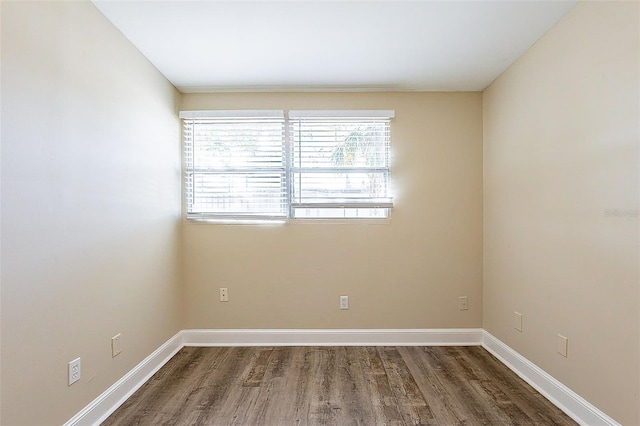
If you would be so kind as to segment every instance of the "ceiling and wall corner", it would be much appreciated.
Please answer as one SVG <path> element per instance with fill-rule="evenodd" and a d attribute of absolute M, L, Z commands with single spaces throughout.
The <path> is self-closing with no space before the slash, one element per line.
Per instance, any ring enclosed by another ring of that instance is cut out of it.
<path fill-rule="evenodd" d="M 542 1 L 333 1 L 311 0 L 283 1 L 122 1 L 92 0 L 102 13 L 183 93 L 213 92 L 308 91 L 482 91 L 576 4 L 578 0 Z"/>

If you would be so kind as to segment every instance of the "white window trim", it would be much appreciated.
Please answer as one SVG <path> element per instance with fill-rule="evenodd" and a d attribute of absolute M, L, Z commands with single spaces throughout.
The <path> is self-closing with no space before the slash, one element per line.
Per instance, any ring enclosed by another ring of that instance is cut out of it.
<path fill-rule="evenodd" d="M 395 118 L 395 110 L 289 110 L 288 115 L 289 119 L 310 118 L 362 118 L 364 119 L 369 118 L 391 119 Z"/>
<path fill-rule="evenodd" d="M 238 118 L 278 118 L 285 119 L 284 110 L 196 110 L 192 111 L 179 111 L 179 119 L 208 118 L 231 118 L 229 119 Z"/>

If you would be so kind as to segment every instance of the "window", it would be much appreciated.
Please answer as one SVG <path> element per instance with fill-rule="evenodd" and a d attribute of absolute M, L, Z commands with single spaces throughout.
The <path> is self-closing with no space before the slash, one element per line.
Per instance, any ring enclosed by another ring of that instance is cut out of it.
<path fill-rule="evenodd" d="M 184 123 L 184 172 L 188 219 L 208 218 L 231 219 L 247 218 L 258 219 L 283 219 L 288 215 L 286 173 L 284 153 L 284 115 L 282 111 L 214 111 L 200 112 L 181 112 Z"/>
<path fill-rule="evenodd" d="M 283 220 L 289 218 L 330 219 L 387 218 L 392 204 L 389 187 L 390 121 L 394 111 L 289 111 L 288 133 L 285 129 L 284 111 L 278 110 L 260 111 L 185 111 L 180 113 L 184 126 L 184 176 L 188 219 L 217 220 Z"/>
<path fill-rule="evenodd" d="M 394 113 L 387 111 L 289 111 L 291 163 L 291 183 L 292 187 L 291 202 L 292 217 L 299 218 L 386 218 L 392 205 L 389 190 L 390 116 Z"/>

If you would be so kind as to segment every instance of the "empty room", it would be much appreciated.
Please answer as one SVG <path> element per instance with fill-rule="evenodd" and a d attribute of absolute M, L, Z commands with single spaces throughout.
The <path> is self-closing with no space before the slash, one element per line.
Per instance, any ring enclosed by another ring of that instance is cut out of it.
<path fill-rule="evenodd" d="M 89 425 L 384 425 L 640 425 L 640 2 L 634 0 L 410 1 L 406 0 L 0 1 L 0 424 L 8 426 Z"/>

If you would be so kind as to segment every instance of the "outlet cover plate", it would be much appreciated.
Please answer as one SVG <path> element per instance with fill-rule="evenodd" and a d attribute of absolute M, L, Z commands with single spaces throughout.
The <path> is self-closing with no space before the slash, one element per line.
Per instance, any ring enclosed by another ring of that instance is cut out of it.
<path fill-rule="evenodd" d="M 459 310 L 468 310 L 468 297 L 466 296 L 463 296 L 459 297 Z"/>
<path fill-rule="evenodd" d="M 340 297 L 340 308 L 341 310 L 345 310 L 349 309 L 349 300 L 348 296 L 343 295 L 341 296 Z"/>
<path fill-rule="evenodd" d="M 71 385 L 80 380 L 81 376 L 81 358 L 79 357 L 68 363 L 68 385 Z"/>
<path fill-rule="evenodd" d="M 228 292 L 228 288 L 220 288 L 219 291 L 219 298 L 221 302 L 227 302 L 229 299 Z"/>

